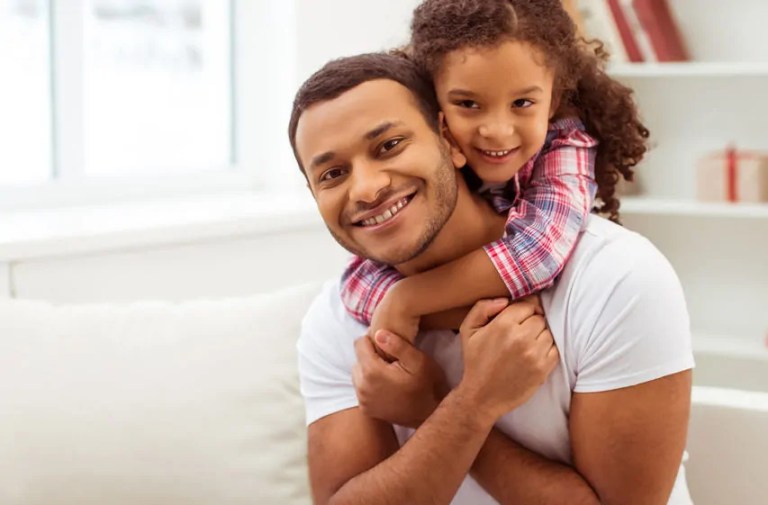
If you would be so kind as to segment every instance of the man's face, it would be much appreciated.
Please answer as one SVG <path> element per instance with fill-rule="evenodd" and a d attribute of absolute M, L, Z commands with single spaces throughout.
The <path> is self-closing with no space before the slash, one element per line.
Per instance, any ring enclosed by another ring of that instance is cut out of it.
<path fill-rule="evenodd" d="M 456 167 L 464 164 L 460 154 L 451 152 L 446 141 L 436 134 L 426 122 L 411 92 L 399 83 L 384 79 L 366 82 L 331 100 L 313 105 L 302 114 L 296 134 L 296 149 L 321 214 L 330 232 L 341 245 L 355 254 L 392 265 L 397 265 L 413 259 L 425 250 L 451 215 L 457 199 Z"/>

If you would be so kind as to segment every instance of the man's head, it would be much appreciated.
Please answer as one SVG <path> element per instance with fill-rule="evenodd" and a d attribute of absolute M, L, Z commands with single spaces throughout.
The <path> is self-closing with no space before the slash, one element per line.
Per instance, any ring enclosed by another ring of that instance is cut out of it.
<path fill-rule="evenodd" d="M 464 165 L 466 160 L 439 134 L 438 107 L 430 81 L 419 67 L 403 57 L 386 54 L 368 54 L 333 61 L 312 76 L 300 89 L 295 100 L 289 130 L 292 147 L 322 216 L 332 234 L 340 244 L 355 254 L 393 265 L 404 263 L 416 257 L 428 247 L 453 212 L 457 196 L 456 168 Z"/>

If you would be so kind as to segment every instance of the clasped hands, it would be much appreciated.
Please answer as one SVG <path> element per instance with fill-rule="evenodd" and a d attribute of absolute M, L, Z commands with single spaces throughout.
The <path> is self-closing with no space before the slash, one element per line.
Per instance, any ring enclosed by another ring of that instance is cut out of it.
<path fill-rule="evenodd" d="M 527 401 L 546 380 L 559 361 L 559 355 L 545 320 L 538 297 L 529 297 L 511 304 L 506 298 L 478 301 L 468 313 L 460 328 L 464 371 L 456 390 L 469 399 L 479 415 L 487 415 L 493 421 Z M 392 330 L 372 327 L 370 334 L 357 340 L 355 344 L 357 362 L 353 369 L 353 380 L 362 412 L 366 415 L 393 424 L 416 428 L 429 417 L 450 390 L 444 371 L 432 358 L 414 346 L 412 342 L 418 330 L 418 318 L 413 326 L 401 325 L 407 334 L 404 339 Z"/>

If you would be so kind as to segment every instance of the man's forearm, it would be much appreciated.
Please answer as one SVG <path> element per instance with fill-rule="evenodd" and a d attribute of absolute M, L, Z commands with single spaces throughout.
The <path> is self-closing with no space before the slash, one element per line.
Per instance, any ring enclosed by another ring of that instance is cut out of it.
<path fill-rule="evenodd" d="M 476 481 L 501 504 L 516 504 L 559 505 L 565 503 L 572 505 L 599 505 L 599 498 L 584 478 L 570 466 L 553 461 L 526 449 L 495 428 L 490 433 L 471 469 L 471 474 Z"/>
<path fill-rule="evenodd" d="M 329 504 L 400 505 L 406 503 L 430 504 L 437 505 L 450 503 L 470 469 L 490 431 L 494 420 L 480 415 L 460 390 L 453 390 L 443 401 L 429 418 L 419 427 L 411 438 L 397 452 L 374 467 L 346 482 L 330 499 Z"/>

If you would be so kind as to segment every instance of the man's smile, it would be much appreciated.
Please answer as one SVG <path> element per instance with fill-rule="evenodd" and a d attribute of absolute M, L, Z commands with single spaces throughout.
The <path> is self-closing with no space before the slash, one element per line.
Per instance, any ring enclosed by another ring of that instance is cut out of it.
<path fill-rule="evenodd" d="M 358 216 L 352 221 L 355 226 L 369 229 L 374 227 L 378 229 L 381 225 L 388 224 L 408 206 L 416 194 L 415 191 L 407 195 L 389 200 L 379 205 L 374 209 Z"/>

